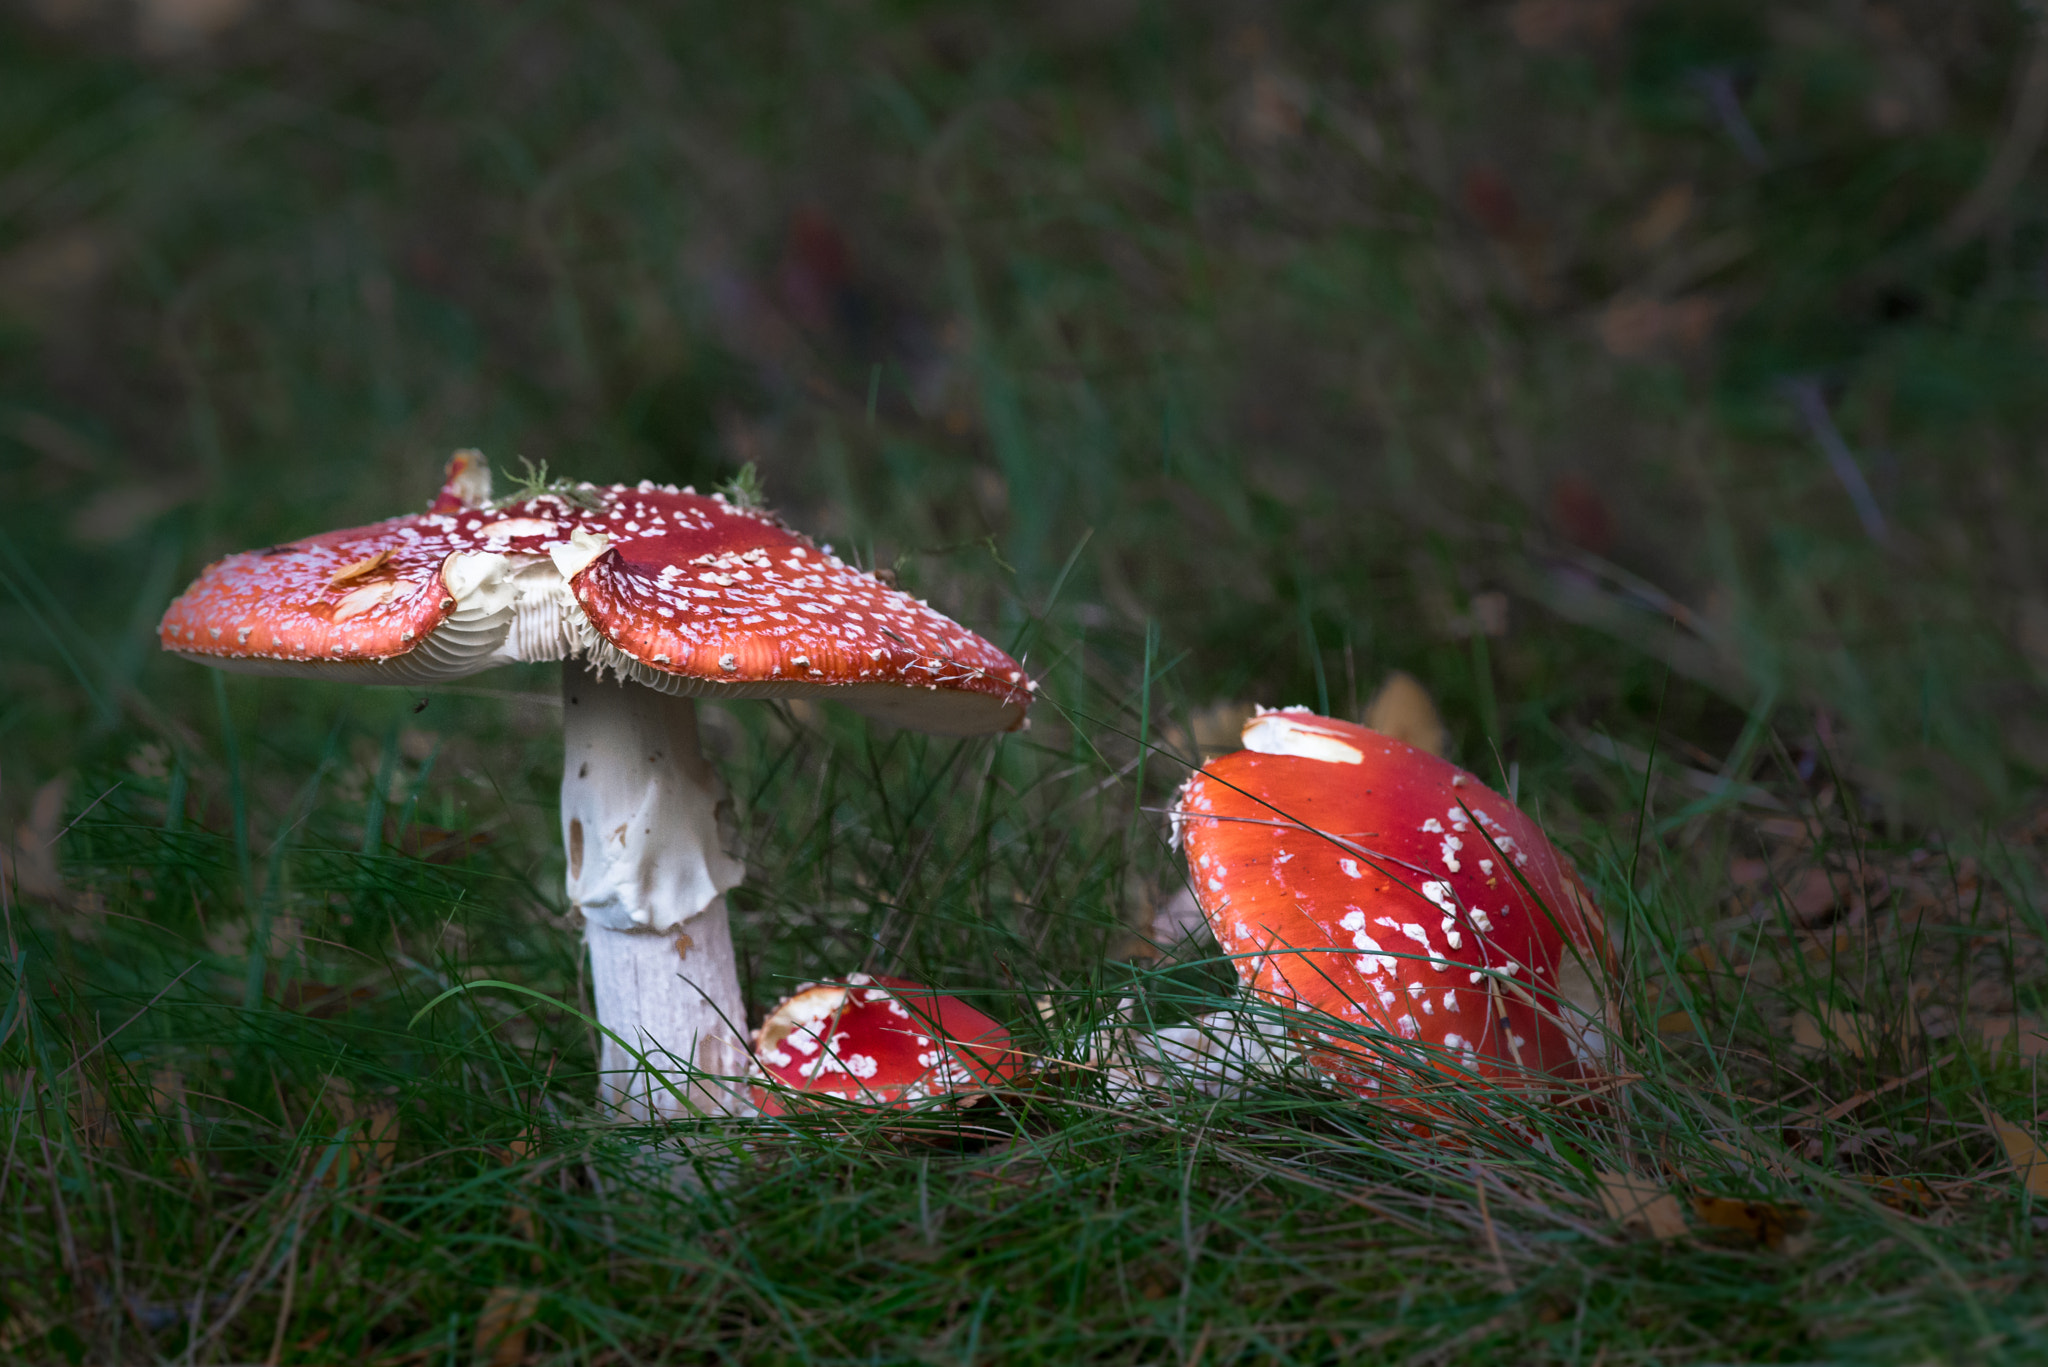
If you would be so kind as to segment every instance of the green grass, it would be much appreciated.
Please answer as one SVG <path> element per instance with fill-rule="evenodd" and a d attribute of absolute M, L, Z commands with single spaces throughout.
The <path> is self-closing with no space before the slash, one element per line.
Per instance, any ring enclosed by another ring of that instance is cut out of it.
<path fill-rule="evenodd" d="M 2036 171 L 1965 241 L 1943 235 L 2005 134 L 2030 36 L 2016 7 L 1638 4 L 1616 28 L 1525 47 L 1538 6 L 1088 7 L 823 3 L 785 7 L 261 8 L 208 44 L 154 55 L 114 10 L 0 18 L 0 820 L 9 833 L 0 1030 L 0 1356 L 28 1362 L 470 1362 L 494 1288 L 536 1293 L 525 1347 L 533 1362 L 2035 1362 L 2048 1348 L 2047 1232 L 1981 1108 L 2044 1133 L 2036 1061 L 1983 1042 L 1984 1017 L 2043 1017 L 2048 569 L 2039 550 L 2048 207 Z M 1442 703 L 1457 758 L 1540 815 L 1626 933 L 1622 1089 L 1581 1115 L 1476 1094 L 1452 1102 L 1437 1143 L 1305 1075 L 1236 1096 L 1122 1104 L 1071 1068 L 980 1110 L 969 1134 L 849 1118 L 633 1133 L 593 1115 L 592 1045 L 557 850 L 558 719 L 551 674 L 510 670 L 425 695 L 212 676 L 154 650 L 155 615 L 215 555 L 419 506 L 454 447 L 589 478 L 717 483 L 752 461 L 787 517 L 1025 655 L 1043 687 L 1030 732 L 968 744 L 886 733 L 834 710 L 706 709 L 747 850 L 734 923 L 754 1015 L 804 977 L 875 967 L 955 989 L 1058 1057 L 1127 998 L 1161 1022 L 1223 1005 L 1228 966 L 1129 957 L 1131 932 L 1181 878 L 1157 813 L 1186 769 L 1168 747 L 1215 700 L 1306 703 L 1353 717 L 1390 668 L 1416 672 Z M 1701 1225 L 1669 1243 L 1629 1237 L 1597 1199 L 1602 1170 L 1807 1212 L 1806 1230 L 1778 1247 Z M 1892 530 L 1875 544 L 1783 387 L 1816 376 Z M 1727 66 L 1768 161 L 1752 167 L 1700 93 L 1700 75 Z M 1798 904 L 1801 875 L 1884 876 L 1832 922 Z M 413 1018 L 451 984 L 511 981 L 564 1005 L 480 987 Z M 854 262 L 838 283 L 824 221 Z"/>

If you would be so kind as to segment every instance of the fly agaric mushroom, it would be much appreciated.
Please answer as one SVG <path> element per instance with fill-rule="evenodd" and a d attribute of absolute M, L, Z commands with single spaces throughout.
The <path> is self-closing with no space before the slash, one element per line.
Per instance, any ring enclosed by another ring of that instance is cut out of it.
<path fill-rule="evenodd" d="M 1354 1028 L 1311 1054 L 1319 1067 L 1374 1092 L 1390 1056 L 1403 1052 L 1427 1072 L 1434 1064 L 1510 1085 L 1538 1075 L 1585 1079 L 1601 1072 L 1604 1040 L 1593 982 L 1607 957 L 1604 921 L 1573 870 L 1529 817 L 1452 763 L 1363 727 L 1294 708 L 1257 713 L 1243 728 L 1244 750 L 1213 761 L 1191 778 L 1176 800 L 1173 821 L 1188 858 L 1197 898 L 1246 987 L 1279 1006 L 1328 1013 Z M 1384 1053 L 1358 1042 L 1359 1027 L 1375 1028 L 1404 1043 Z"/>
<path fill-rule="evenodd" d="M 935 1098 L 963 1099 L 1015 1079 L 1020 1058 L 1009 1047 L 1009 1034 L 998 1022 L 956 999 L 903 979 L 854 973 L 842 983 L 807 984 L 772 1010 L 754 1036 L 756 1064 L 777 1087 L 755 1086 L 754 1099 L 764 1115 L 784 1115 L 802 1095 L 827 1096 L 880 1108 L 907 1108 Z"/>
<path fill-rule="evenodd" d="M 929 607 L 848 565 L 762 511 L 671 487 L 556 484 L 532 496 L 492 501 L 489 468 L 478 452 L 457 453 L 430 511 L 231 556 L 211 565 L 167 610 L 158 632 L 165 649 L 225 670 L 413 685 L 446 681 L 509 662 L 563 661 L 565 767 L 561 803 L 569 898 L 584 917 L 599 1022 L 652 1060 L 652 1072 L 608 1035 L 599 1061 L 610 1097 L 631 1119 L 742 1107 L 727 1082 L 745 1071 L 744 1019 L 724 895 L 744 874 L 719 831 L 723 787 L 701 753 L 694 697 L 835 699 L 871 716 L 924 732 L 964 736 L 1017 729 L 1035 686 L 1008 655 Z M 700 1075 L 677 1096 L 658 1076 L 665 1057 Z"/>

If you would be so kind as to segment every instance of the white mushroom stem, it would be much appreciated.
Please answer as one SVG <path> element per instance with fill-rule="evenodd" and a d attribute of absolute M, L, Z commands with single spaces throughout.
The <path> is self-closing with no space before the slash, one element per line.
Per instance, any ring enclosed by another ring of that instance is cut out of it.
<path fill-rule="evenodd" d="M 561 806 L 569 898 L 584 918 L 598 1022 L 645 1056 L 646 1064 L 608 1035 L 600 1043 L 601 1096 L 631 1120 L 751 1112 L 738 1078 L 746 1072 L 745 1023 L 724 892 L 742 880 L 743 866 L 728 853 L 719 820 L 724 787 L 701 753 L 694 702 L 633 684 L 601 680 L 575 659 L 564 665 L 564 771 Z"/>
<path fill-rule="evenodd" d="M 1129 1023 L 1135 1003 L 1127 997 L 1119 1005 L 1114 1023 L 1087 1039 L 1086 1061 L 1101 1071 L 1112 1100 L 1124 1105 L 1159 1097 L 1193 1094 L 1213 1097 L 1234 1096 L 1257 1081 L 1283 1073 L 1299 1056 L 1290 1046 L 1285 1028 L 1250 1004 L 1200 1015 L 1182 1026 L 1148 1027 Z"/>

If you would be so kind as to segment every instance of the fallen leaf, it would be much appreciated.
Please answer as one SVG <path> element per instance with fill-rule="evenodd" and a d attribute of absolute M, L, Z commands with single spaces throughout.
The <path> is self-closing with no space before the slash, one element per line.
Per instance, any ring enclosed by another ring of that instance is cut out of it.
<path fill-rule="evenodd" d="M 1156 905 L 1152 915 L 1150 929 L 1152 940 L 1163 948 L 1172 949 L 1193 939 L 1197 953 L 1215 952 L 1207 947 L 1212 943 L 1208 922 L 1191 888 L 1183 884 Z"/>
<path fill-rule="evenodd" d="M 1709 1146 L 1735 1159 L 1740 1166 L 1750 1169 L 1758 1169 L 1782 1178 L 1790 1178 L 1791 1174 L 1785 1166 L 1765 1153 L 1750 1150 L 1718 1137 L 1709 1137 Z"/>
<path fill-rule="evenodd" d="M 4 1321 L 0 1321 L 0 1352 L 11 1352 L 48 1332 L 48 1323 L 30 1312 L 23 1310 L 13 1314 Z"/>
<path fill-rule="evenodd" d="M 514 1236 L 524 1243 L 533 1244 L 538 1243 L 538 1234 L 536 1222 L 531 1208 L 517 1202 L 510 1202 L 507 1206 L 507 1223 Z"/>
<path fill-rule="evenodd" d="M 304 979 L 287 979 L 276 991 L 276 1000 L 281 1007 L 318 1019 L 333 1018 L 347 1013 L 354 1007 L 366 1004 L 375 999 L 376 993 L 368 987 L 351 988 Z"/>
<path fill-rule="evenodd" d="M 1914 1178 L 1887 1177 L 1856 1173 L 1852 1179 L 1873 1188 L 1872 1194 L 1880 1202 L 1894 1209 L 1924 1208 L 1935 1203 L 1936 1195 L 1926 1183 Z"/>
<path fill-rule="evenodd" d="M 1666 300 L 1640 295 L 1623 295 L 1614 299 L 1601 311 L 1595 327 L 1603 345 L 1616 359 L 1635 360 L 1668 350 L 1695 351 L 1709 339 L 1722 311 L 1720 302 L 1706 295 L 1694 294 Z"/>
<path fill-rule="evenodd" d="M 0 259 L 0 310 L 40 324 L 58 321 L 109 273 L 117 255 L 109 238 L 97 229 L 76 226 L 35 238 Z"/>
<path fill-rule="evenodd" d="M 149 1082 L 149 1094 L 152 1110 L 156 1118 L 162 1120 L 184 1105 L 185 1089 L 181 1073 L 176 1068 L 160 1067 L 152 1072 Z"/>
<path fill-rule="evenodd" d="M 1842 903 L 1851 891 L 1849 876 L 1820 867 L 1812 867 L 1801 871 L 1782 886 L 1782 895 L 1794 921 L 1803 926 L 1815 924 Z"/>
<path fill-rule="evenodd" d="M 136 17 L 138 37 L 144 49 L 155 56 L 171 56 L 202 49 L 244 19 L 254 7 L 253 0 L 139 0 Z"/>
<path fill-rule="evenodd" d="M 1682 229 L 1691 216 L 1695 202 L 1695 193 L 1690 183 L 1680 182 L 1660 192 L 1645 212 L 1630 229 L 1630 239 L 1638 250 L 1647 253 L 1661 247 Z"/>
<path fill-rule="evenodd" d="M 1582 475 L 1566 474 L 1556 480 L 1550 489 L 1549 508 L 1551 520 L 1566 541 L 1596 556 L 1605 556 L 1613 547 L 1615 536 L 1614 519 L 1606 498 L 1592 480 Z"/>
<path fill-rule="evenodd" d="M 195 480 L 175 478 L 160 481 L 123 483 L 101 489 L 78 508 L 67 523 L 70 537 L 82 545 L 110 545 L 123 541 L 154 520 L 197 497 L 202 486 Z"/>
<path fill-rule="evenodd" d="M 1157 743 L 1164 749 L 1184 755 L 1193 752 L 1202 761 L 1212 756 L 1234 752 L 1242 747 L 1242 729 L 1255 713 L 1254 704 L 1225 699 L 1191 713 L 1186 729 L 1172 721 L 1158 726 Z"/>
<path fill-rule="evenodd" d="M 1697 1027 L 1691 1015 L 1683 1010 L 1662 1015 L 1657 1019 L 1656 1026 L 1658 1033 L 1680 1034 L 1685 1033 L 1696 1033 Z"/>
<path fill-rule="evenodd" d="M 1681 954 L 1679 962 L 1682 967 L 1693 968 L 1709 972 L 1715 971 L 1722 966 L 1720 956 L 1711 941 L 1704 941 Z"/>
<path fill-rule="evenodd" d="M 540 1291 L 503 1285 L 492 1288 L 479 1315 L 474 1341 L 472 1361 L 492 1367 L 515 1367 L 526 1360 L 528 1326 L 538 1307 Z"/>
<path fill-rule="evenodd" d="M 2048 599 L 2038 595 L 2029 595 L 2021 599 L 2015 613 L 2013 632 L 2018 649 L 2037 681 L 2048 684 Z"/>
<path fill-rule="evenodd" d="M 1655 1182 L 1629 1174 L 1603 1171 L 1597 1174 L 1601 1202 L 1609 1218 L 1631 1232 L 1661 1240 L 1683 1236 L 1688 1228 L 1681 1206 L 1675 1197 Z"/>
<path fill-rule="evenodd" d="M 1473 594 L 1469 602 L 1468 620 L 1472 631 L 1489 638 L 1498 639 L 1507 636 L 1510 604 L 1509 596 L 1498 590 L 1487 590 Z"/>
<path fill-rule="evenodd" d="M 1740 887 L 1748 887 L 1763 881 L 1769 874 L 1769 866 L 1766 861 L 1756 858 L 1740 858 L 1730 861 L 1728 872 L 1730 881 Z"/>
<path fill-rule="evenodd" d="M 2024 1061 L 2048 1056 L 2048 1027 L 2032 1016 L 1990 1015 L 1977 1018 L 1981 1037 L 1986 1046 L 1994 1051 L 2016 1050 L 2019 1058 Z"/>
<path fill-rule="evenodd" d="M 1520 206 L 1512 188 L 1500 172 L 1489 166 L 1481 165 L 1468 170 L 1462 185 L 1463 205 L 1489 237 L 1503 241 L 1513 240 L 1521 227 Z"/>
<path fill-rule="evenodd" d="M 1826 939 L 1815 939 L 1804 946 L 1804 955 L 1811 963 L 1823 963 L 1831 958 L 1855 947 L 1857 941 L 1855 937 L 1843 934 L 1838 934 Z"/>
<path fill-rule="evenodd" d="M 492 844 L 493 837 L 488 831 L 463 832 L 448 830 L 413 821 L 399 830 L 395 816 L 386 823 L 387 835 L 396 837 L 386 840 L 402 854 L 431 863 L 447 865 L 461 863 Z"/>
<path fill-rule="evenodd" d="M 1214 704 L 1196 713 L 1190 718 L 1195 745 L 1203 752 L 1229 752 L 1241 747 L 1243 726 L 1254 715 L 1255 709 L 1251 703 L 1226 701 Z"/>
<path fill-rule="evenodd" d="M 2023 1186 L 2038 1200 L 2048 1200 L 2048 1153 L 2030 1132 L 1986 1107 L 1986 1116 Z"/>
<path fill-rule="evenodd" d="M 110 1143 L 115 1136 L 116 1126 L 106 1100 L 95 1086 L 81 1077 L 67 1104 L 67 1113 L 74 1138 L 84 1147 L 97 1147 Z"/>
<path fill-rule="evenodd" d="M 1803 1207 L 1788 1203 L 1780 1204 L 1701 1194 L 1695 1194 L 1692 1202 L 1695 1215 L 1703 1225 L 1738 1234 L 1769 1250 L 1797 1252 L 1804 1241 L 1800 1237 L 1811 1222 L 1809 1212 Z"/>
<path fill-rule="evenodd" d="M 1365 707 L 1362 725 L 1432 754 L 1443 756 L 1448 748 L 1448 733 L 1428 690 L 1411 674 L 1396 669 L 1387 676 Z"/>
<path fill-rule="evenodd" d="M 339 1162 L 329 1169 L 326 1183 L 337 1186 L 345 1175 L 360 1189 L 362 1205 L 373 1209 L 382 1179 L 393 1165 L 400 1133 L 400 1119 L 397 1105 L 386 1097 L 358 1098 L 349 1083 L 337 1077 L 330 1082 L 324 1099 L 345 1128 L 351 1129 L 345 1140 L 345 1166 Z"/>
<path fill-rule="evenodd" d="M 0 859 L 0 876 L 12 884 L 13 895 L 54 901 L 64 899 L 66 888 L 56 860 L 55 846 L 69 788 L 69 778 L 59 777 L 42 784 L 31 797 L 28 820 L 17 827 L 11 859 Z"/>
<path fill-rule="evenodd" d="M 1874 1054 L 1884 1041 L 1884 1034 L 1875 1018 L 1867 1013 L 1842 1008 L 1824 1007 L 1816 1014 L 1798 1012 L 1792 1019 L 1792 1032 L 1794 1044 L 1825 1053 L 1838 1044 L 1856 1059 L 1865 1059 Z"/>
<path fill-rule="evenodd" d="M 1312 101 L 1311 90 L 1302 79 L 1275 63 L 1268 61 L 1259 64 L 1252 73 L 1243 98 L 1242 126 L 1248 139 L 1255 145 L 1269 146 L 1299 137 Z"/>
<path fill-rule="evenodd" d="M 1580 39 L 1605 39 L 1615 33 L 1633 0 L 1516 0 L 1508 9 L 1507 20 L 1511 31 L 1521 45 L 1534 50 L 1548 50 L 1562 47 Z"/>

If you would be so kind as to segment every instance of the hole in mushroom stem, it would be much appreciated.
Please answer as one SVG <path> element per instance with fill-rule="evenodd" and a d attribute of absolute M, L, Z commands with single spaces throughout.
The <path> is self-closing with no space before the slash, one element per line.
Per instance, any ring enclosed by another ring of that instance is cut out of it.
<path fill-rule="evenodd" d="M 568 850 L 569 873 L 572 879 L 579 876 L 583 857 L 584 833 L 580 818 L 572 818 L 569 831 Z M 587 764 L 583 768 L 587 774 Z"/>

